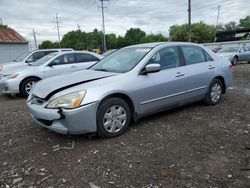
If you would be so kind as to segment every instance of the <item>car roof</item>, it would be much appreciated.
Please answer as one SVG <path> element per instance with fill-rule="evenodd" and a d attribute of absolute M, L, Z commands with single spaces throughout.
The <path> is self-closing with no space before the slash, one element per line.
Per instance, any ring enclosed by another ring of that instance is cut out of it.
<path fill-rule="evenodd" d="M 142 48 L 153 48 L 157 46 L 166 45 L 192 45 L 201 46 L 198 44 L 187 42 L 154 42 L 152 43 L 147 43 L 134 45 L 126 47 L 125 48 L 135 47 Z"/>
<path fill-rule="evenodd" d="M 94 56 L 99 58 L 100 59 L 104 58 L 103 57 L 103 56 L 96 53 L 91 52 L 87 51 L 58 51 L 60 52 L 56 52 L 52 53 L 57 55 L 57 56 L 65 54 L 78 53 L 82 53 L 94 55 Z"/>
<path fill-rule="evenodd" d="M 40 49 L 34 50 L 34 52 L 37 51 L 61 51 L 65 50 L 69 51 L 73 51 L 73 49 L 71 48 L 54 48 L 52 49 Z"/>

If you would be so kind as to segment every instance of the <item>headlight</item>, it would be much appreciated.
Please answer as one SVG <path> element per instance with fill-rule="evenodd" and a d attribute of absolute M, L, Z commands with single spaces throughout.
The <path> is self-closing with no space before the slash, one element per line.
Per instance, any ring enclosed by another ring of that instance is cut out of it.
<path fill-rule="evenodd" d="M 13 74 L 4 75 L 3 80 L 6 80 L 15 78 L 20 74 L 16 73 L 11 73 Z"/>
<path fill-rule="evenodd" d="M 72 93 L 53 99 L 51 102 L 50 100 L 49 104 L 45 107 L 52 109 L 59 108 L 72 109 L 76 108 L 80 106 L 83 100 L 86 93 L 86 91 L 80 91 Z"/>

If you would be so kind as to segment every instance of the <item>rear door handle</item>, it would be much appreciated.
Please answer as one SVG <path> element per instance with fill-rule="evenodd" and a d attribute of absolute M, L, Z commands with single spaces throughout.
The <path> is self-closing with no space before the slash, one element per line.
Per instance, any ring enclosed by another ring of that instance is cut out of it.
<path fill-rule="evenodd" d="M 176 75 L 176 77 L 180 77 L 186 75 L 183 73 L 177 72 Z"/>
<path fill-rule="evenodd" d="M 77 68 L 77 66 L 73 65 L 72 64 L 71 68 Z"/>
<path fill-rule="evenodd" d="M 211 65 L 210 66 L 209 64 L 208 69 L 214 69 L 215 67 Z"/>

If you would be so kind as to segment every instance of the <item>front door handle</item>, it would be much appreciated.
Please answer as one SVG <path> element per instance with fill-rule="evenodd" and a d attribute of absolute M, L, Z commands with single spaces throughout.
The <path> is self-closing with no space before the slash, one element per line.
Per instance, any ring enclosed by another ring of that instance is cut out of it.
<path fill-rule="evenodd" d="M 72 64 L 71 68 L 77 68 L 77 66 L 73 65 Z"/>
<path fill-rule="evenodd" d="M 209 64 L 208 69 L 214 69 L 215 67 L 211 65 L 210 66 Z"/>
<path fill-rule="evenodd" d="M 184 73 L 178 72 L 176 73 L 176 77 L 180 77 L 186 75 Z"/>

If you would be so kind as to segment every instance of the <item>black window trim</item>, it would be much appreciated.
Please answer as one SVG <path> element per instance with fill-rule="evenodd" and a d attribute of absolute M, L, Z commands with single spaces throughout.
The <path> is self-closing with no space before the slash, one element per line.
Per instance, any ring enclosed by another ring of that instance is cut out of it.
<path fill-rule="evenodd" d="M 203 49 L 203 53 L 205 57 L 206 62 L 214 62 L 214 59 Z M 207 55 L 212 59 L 211 61 L 207 59 Z M 206 54 L 207 54 L 207 55 Z"/>

